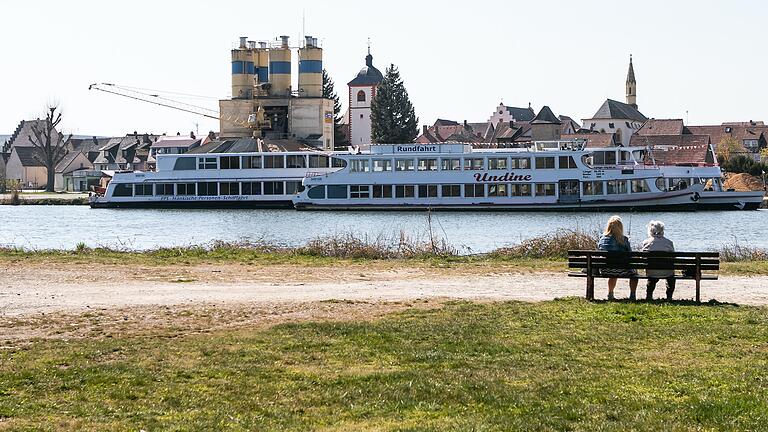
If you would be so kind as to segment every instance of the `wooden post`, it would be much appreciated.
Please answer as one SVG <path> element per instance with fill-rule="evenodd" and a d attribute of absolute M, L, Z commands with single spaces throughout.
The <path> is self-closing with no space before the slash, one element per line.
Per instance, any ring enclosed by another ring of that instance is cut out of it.
<path fill-rule="evenodd" d="M 701 272 L 701 256 L 697 254 L 696 257 L 695 279 L 696 287 L 696 297 L 695 299 L 697 303 L 701 303 L 700 294 Z"/>
<path fill-rule="evenodd" d="M 594 300 L 594 279 L 592 267 L 592 259 L 591 254 L 587 253 L 587 277 L 586 298 L 589 302 Z"/>

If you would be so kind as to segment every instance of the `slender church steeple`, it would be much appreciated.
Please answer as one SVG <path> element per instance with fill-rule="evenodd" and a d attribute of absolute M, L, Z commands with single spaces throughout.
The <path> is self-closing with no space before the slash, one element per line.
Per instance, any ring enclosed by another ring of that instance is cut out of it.
<path fill-rule="evenodd" d="M 636 90 L 636 82 L 632 59 L 632 55 L 630 53 L 630 59 L 628 72 L 626 82 L 626 103 L 636 109 L 638 108 L 636 97 L 637 97 Z"/>

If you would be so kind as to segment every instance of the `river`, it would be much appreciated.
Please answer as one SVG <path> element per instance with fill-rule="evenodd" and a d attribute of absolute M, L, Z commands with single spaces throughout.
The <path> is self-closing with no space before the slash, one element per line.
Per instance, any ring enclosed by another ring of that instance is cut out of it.
<path fill-rule="evenodd" d="M 401 232 L 418 239 L 428 239 L 429 226 L 426 212 L 301 212 L 291 210 L 148 210 L 94 209 L 84 206 L 29 206 L 0 206 L 0 246 L 25 248 L 29 250 L 52 249 L 72 249 L 81 242 L 90 247 L 100 246 L 130 250 L 143 250 L 175 246 L 208 245 L 217 240 L 227 242 L 267 242 L 285 246 L 299 246 L 314 238 L 349 233 L 374 239 L 378 237 L 397 238 Z M 464 253 L 485 252 L 561 229 L 580 229 L 591 233 L 600 230 L 610 214 L 606 213 L 491 212 L 432 212 L 432 232 Z M 644 213 L 620 213 L 634 244 L 645 238 L 645 225 L 652 219 L 662 220 L 667 225 L 667 235 L 675 241 L 678 250 L 708 250 L 735 244 L 768 249 L 768 210 L 738 212 Z"/>

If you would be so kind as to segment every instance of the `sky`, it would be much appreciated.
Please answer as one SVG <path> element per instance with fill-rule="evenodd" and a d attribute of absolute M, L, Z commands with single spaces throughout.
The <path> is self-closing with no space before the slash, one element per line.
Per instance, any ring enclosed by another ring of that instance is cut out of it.
<path fill-rule="evenodd" d="M 768 59 L 764 29 L 768 19 L 768 2 L 753 0 L 709 1 L 671 1 L 645 0 L 641 2 L 590 0 L 427 2 L 392 0 L 384 2 L 291 0 L 282 2 L 165 0 L 120 2 L 66 0 L 0 1 L 0 134 L 10 134 L 21 120 L 42 117 L 47 104 L 56 103 L 63 111 L 63 132 L 107 137 L 135 131 L 161 133 L 218 130 L 218 121 L 89 90 L 87 85 L 97 82 L 204 96 L 179 100 L 217 109 L 217 99 L 230 97 L 230 52 L 241 35 L 254 40 L 271 40 L 282 34 L 290 35 L 293 46 L 302 33 L 316 37 L 324 49 L 324 63 L 345 103 L 348 83 L 363 66 L 369 37 L 375 64 L 382 72 L 391 63 L 398 66 L 421 124 L 431 124 L 438 118 L 475 122 L 486 121 L 500 101 L 511 106 L 551 107 L 555 114 L 581 119 L 590 118 L 606 98 L 624 101 L 629 54 L 633 54 L 640 111 L 650 118 L 682 118 L 690 124 L 718 124 L 725 121 L 768 120 L 768 86 L 764 85 Z"/>

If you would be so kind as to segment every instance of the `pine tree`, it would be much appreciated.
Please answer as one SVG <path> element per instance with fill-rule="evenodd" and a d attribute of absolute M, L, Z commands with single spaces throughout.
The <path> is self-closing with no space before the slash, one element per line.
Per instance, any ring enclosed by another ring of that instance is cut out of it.
<path fill-rule="evenodd" d="M 334 82 L 324 68 L 322 74 L 323 85 L 322 90 L 322 94 L 323 98 L 330 99 L 334 101 L 334 139 L 335 147 L 345 147 L 349 144 L 345 133 L 343 129 L 344 127 L 341 123 L 342 119 L 341 112 L 342 109 L 338 95 L 335 91 L 334 86 Z"/>
<path fill-rule="evenodd" d="M 371 102 L 372 143 L 409 143 L 414 141 L 418 135 L 418 119 L 413 106 L 409 99 L 408 93 L 403 84 L 398 68 L 393 63 L 386 71 L 384 79 L 378 87 L 374 97 Z"/>

